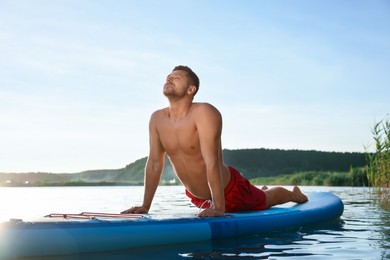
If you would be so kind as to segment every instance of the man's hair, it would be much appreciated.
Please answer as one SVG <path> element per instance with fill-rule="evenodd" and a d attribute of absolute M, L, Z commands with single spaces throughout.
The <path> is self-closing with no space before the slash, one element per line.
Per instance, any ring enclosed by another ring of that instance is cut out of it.
<path fill-rule="evenodd" d="M 196 88 L 196 92 L 195 90 L 194 96 L 195 96 L 199 89 L 200 82 L 198 76 L 191 70 L 192 69 L 186 66 L 180 65 L 174 68 L 173 71 L 180 70 L 186 71 L 189 79 L 190 80 L 190 84 L 195 86 Z"/>

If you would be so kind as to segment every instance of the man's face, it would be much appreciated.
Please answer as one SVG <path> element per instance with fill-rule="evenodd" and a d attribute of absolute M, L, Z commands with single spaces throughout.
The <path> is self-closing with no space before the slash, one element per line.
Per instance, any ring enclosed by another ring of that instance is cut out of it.
<path fill-rule="evenodd" d="M 187 75 L 185 74 L 188 72 L 181 70 L 177 70 L 173 71 L 167 76 L 166 81 L 164 85 L 163 92 L 165 96 L 170 97 L 168 96 L 173 96 L 180 97 L 186 95 L 187 91 L 189 87 Z"/>

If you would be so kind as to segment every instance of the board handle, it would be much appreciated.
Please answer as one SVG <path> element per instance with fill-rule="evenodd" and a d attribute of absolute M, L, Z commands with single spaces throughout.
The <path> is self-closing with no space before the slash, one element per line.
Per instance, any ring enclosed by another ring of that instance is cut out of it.
<path fill-rule="evenodd" d="M 82 219 L 86 219 L 105 218 L 116 218 L 125 219 L 140 218 L 144 218 L 144 215 L 140 214 L 125 214 L 109 213 L 89 212 L 84 212 L 80 213 L 52 213 L 45 216 L 45 217 L 52 218 L 65 218 Z"/>

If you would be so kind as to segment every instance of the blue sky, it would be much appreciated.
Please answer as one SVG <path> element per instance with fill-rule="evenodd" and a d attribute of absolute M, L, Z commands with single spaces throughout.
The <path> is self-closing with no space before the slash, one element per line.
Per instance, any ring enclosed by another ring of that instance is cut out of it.
<path fill-rule="evenodd" d="M 201 85 L 195 101 L 212 103 L 222 112 L 224 122 L 223 147 L 228 149 L 259 148 L 296 149 L 347 152 L 364 152 L 373 140 L 370 131 L 374 123 L 386 117 L 390 111 L 390 1 L 319 0 L 275 1 L 220 1 L 199 0 L 195 1 L 114 1 L 108 0 L 48 1 L 28 0 L 0 1 L 0 172 L 46 171 L 51 172 L 76 172 L 85 170 L 120 168 L 148 154 L 148 120 L 153 111 L 168 104 L 162 93 L 162 87 L 166 76 L 174 66 L 181 64 L 190 66 L 200 77 Z"/>

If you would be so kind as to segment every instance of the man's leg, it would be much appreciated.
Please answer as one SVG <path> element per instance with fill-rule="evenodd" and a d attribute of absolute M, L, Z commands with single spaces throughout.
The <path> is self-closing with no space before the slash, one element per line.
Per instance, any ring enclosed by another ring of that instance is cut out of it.
<path fill-rule="evenodd" d="M 285 203 L 290 202 L 302 203 L 307 201 L 308 199 L 301 191 L 296 185 L 293 189 L 294 190 L 290 191 L 282 187 L 275 187 L 265 190 L 264 191 L 266 195 L 266 204 L 267 208 L 269 208 L 273 206 Z"/>

